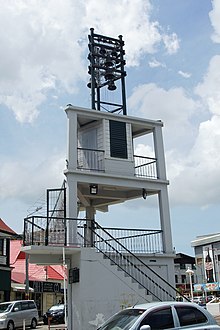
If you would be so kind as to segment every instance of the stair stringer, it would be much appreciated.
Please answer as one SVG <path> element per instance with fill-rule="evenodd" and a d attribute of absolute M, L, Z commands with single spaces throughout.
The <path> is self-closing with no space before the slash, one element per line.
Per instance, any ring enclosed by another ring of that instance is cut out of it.
<path fill-rule="evenodd" d="M 105 267 L 107 268 L 109 272 L 111 272 L 114 276 L 116 278 L 124 284 L 132 291 L 133 291 L 134 295 L 136 298 L 129 302 L 127 307 L 131 306 L 137 303 L 141 303 L 152 302 L 152 295 L 147 294 L 147 290 L 142 287 L 136 282 L 135 283 L 134 279 L 127 274 L 120 268 L 115 264 L 113 264 L 111 260 L 107 258 L 101 253 L 96 251 L 96 257 L 99 262 Z"/>

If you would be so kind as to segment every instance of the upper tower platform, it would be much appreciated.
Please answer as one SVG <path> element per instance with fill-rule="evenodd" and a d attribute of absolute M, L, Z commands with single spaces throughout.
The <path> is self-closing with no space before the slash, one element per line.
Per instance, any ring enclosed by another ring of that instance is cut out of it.
<path fill-rule="evenodd" d="M 146 198 L 146 195 L 157 194 L 161 187 L 168 184 L 166 176 L 164 153 L 162 135 L 163 122 L 159 121 L 148 120 L 141 118 L 126 116 L 68 105 L 65 111 L 68 118 L 68 152 L 67 167 L 64 174 L 69 178 L 72 177 L 77 181 L 78 199 L 81 208 L 91 205 L 96 208 L 105 208 L 109 205 L 140 197 Z M 153 143 L 153 149 L 150 157 L 135 154 L 134 148 L 136 139 L 140 137 L 147 138 L 151 136 Z"/>

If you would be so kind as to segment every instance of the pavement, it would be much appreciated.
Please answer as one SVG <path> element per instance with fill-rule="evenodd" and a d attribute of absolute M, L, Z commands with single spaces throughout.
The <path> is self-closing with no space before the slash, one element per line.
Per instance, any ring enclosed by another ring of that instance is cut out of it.
<path fill-rule="evenodd" d="M 53 324 L 49 327 L 48 325 L 44 325 L 43 322 L 40 321 L 38 324 L 37 329 L 46 330 L 67 330 L 66 326 L 64 325 L 66 324 Z"/>

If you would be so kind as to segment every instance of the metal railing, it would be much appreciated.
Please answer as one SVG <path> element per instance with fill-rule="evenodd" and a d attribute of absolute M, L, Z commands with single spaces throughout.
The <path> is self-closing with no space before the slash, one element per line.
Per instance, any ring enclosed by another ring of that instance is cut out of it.
<path fill-rule="evenodd" d="M 77 168 L 81 170 L 88 171 L 99 171 L 103 172 L 105 171 L 104 160 L 105 155 L 104 150 L 100 150 L 84 148 L 77 148 Z M 156 158 L 134 155 L 134 175 L 137 177 L 145 177 L 155 179 L 157 179 L 157 177 Z"/>
<path fill-rule="evenodd" d="M 65 246 L 69 245 L 80 246 L 88 246 L 88 240 L 86 235 L 87 227 L 91 225 L 91 221 L 87 219 L 80 219 L 66 218 L 35 216 L 32 216 L 24 219 L 24 245 L 48 245 Z M 100 235 L 98 231 L 101 231 L 103 236 L 102 238 L 106 241 L 110 240 L 111 244 L 115 244 L 115 242 L 119 241 L 129 250 L 134 253 L 163 253 L 162 238 L 162 231 L 158 230 L 115 228 L 105 228 L 107 235 L 102 230 L 100 226 L 96 226 L 97 235 Z M 76 225 L 77 227 L 78 238 L 68 237 L 68 229 Z M 109 233 L 114 239 L 109 238 Z M 92 245 L 100 242 L 93 242 Z"/>
<path fill-rule="evenodd" d="M 115 265 L 121 270 L 128 276 L 131 277 L 134 282 L 138 283 L 140 288 L 146 290 L 146 294 L 152 296 L 154 301 L 158 301 L 175 300 L 177 295 L 179 292 L 167 281 L 144 262 L 141 258 L 136 255 L 117 239 L 112 236 L 106 228 L 102 228 L 98 223 L 94 222 L 94 225 L 90 228 L 93 234 L 94 238 L 94 247 L 100 252 L 104 255 L 104 257 L 109 259 L 113 265 Z M 147 296 L 146 299 L 147 302 Z"/>
<path fill-rule="evenodd" d="M 117 245 L 118 241 L 127 249 L 133 253 L 143 253 L 147 254 L 154 253 L 163 253 L 162 234 L 162 230 L 155 230 L 139 229 L 117 228 L 110 228 L 97 226 L 95 230 L 97 235 L 99 234 L 102 238 L 102 243 L 103 241 L 111 243 L 111 246 Z M 107 247 L 104 243 L 103 250 Z M 100 243 L 99 240 L 95 243 Z M 113 237 L 114 239 L 110 238 Z M 102 230 L 105 229 L 105 231 Z"/>
<path fill-rule="evenodd" d="M 77 168 L 82 170 L 93 171 L 104 171 L 104 150 L 100 150 L 84 148 L 77 148 Z"/>
<path fill-rule="evenodd" d="M 147 157 L 134 155 L 135 167 L 135 176 L 140 177 L 146 177 L 154 179 L 157 179 L 157 173 L 156 162 L 156 158 Z"/>
<path fill-rule="evenodd" d="M 140 253 L 146 254 L 153 253 L 162 253 L 162 230 L 154 230 L 111 228 L 103 228 L 95 221 L 88 219 L 59 218 L 51 217 L 50 218 L 33 216 L 24 219 L 24 245 L 68 246 L 81 247 L 95 247 L 98 252 L 102 253 L 104 257 L 109 259 L 113 265 L 115 265 L 134 281 L 139 284 L 139 287 L 146 290 L 147 295 L 150 294 L 154 300 L 175 300 L 177 294 L 182 295 L 172 285 L 150 267 L 139 257 Z M 77 236 L 71 240 L 68 236 L 72 226 L 77 225 Z"/>

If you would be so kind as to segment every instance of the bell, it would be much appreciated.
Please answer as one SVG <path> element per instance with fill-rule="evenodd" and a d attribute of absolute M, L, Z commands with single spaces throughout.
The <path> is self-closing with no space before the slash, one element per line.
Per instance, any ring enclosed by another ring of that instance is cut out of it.
<path fill-rule="evenodd" d="M 108 80 L 113 80 L 115 77 L 113 70 L 114 69 L 108 68 L 107 69 L 105 74 L 105 78 L 108 82 Z"/>
<path fill-rule="evenodd" d="M 115 81 L 110 81 L 108 85 L 108 90 L 112 91 L 116 90 L 117 87 L 116 86 L 114 82 Z"/>
<path fill-rule="evenodd" d="M 115 50 L 114 49 L 111 53 L 111 54 L 113 57 L 117 57 L 118 55 L 117 51 Z"/>
<path fill-rule="evenodd" d="M 102 56 L 106 55 L 106 49 L 103 47 L 101 47 L 99 51 L 99 52 Z"/>
<path fill-rule="evenodd" d="M 91 77 L 87 85 L 88 88 L 91 88 L 91 84 L 92 86 L 91 81 Z M 97 87 L 97 83 L 95 79 L 95 89 Z"/>
<path fill-rule="evenodd" d="M 113 67 L 114 63 L 110 56 L 109 55 L 106 59 L 105 64 L 105 66 L 109 67 Z"/>

